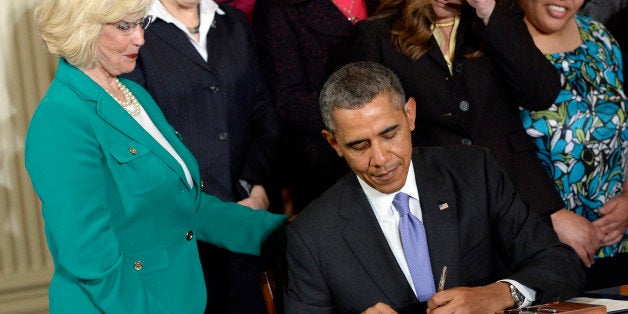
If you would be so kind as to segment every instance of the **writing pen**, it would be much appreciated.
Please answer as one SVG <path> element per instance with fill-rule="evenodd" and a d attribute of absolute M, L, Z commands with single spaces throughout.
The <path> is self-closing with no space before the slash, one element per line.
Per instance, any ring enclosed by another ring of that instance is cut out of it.
<path fill-rule="evenodd" d="M 438 291 L 442 291 L 445 289 L 445 285 L 447 276 L 447 266 L 443 266 L 440 276 L 439 282 L 438 285 Z"/>
<path fill-rule="evenodd" d="M 525 307 L 521 309 L 524 310 L 529 311 L 533 311 L 537 313 L 541 312 L 546 313 L 555 313 L 559 312 L 555 309 L 546 307 Z"/>

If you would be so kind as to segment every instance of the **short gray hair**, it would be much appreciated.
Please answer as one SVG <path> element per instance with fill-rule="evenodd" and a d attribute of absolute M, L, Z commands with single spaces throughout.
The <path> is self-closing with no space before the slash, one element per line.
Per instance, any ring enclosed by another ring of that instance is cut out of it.
<path fill-rule="evenodd" d="M 319 103 L 323 121 L 326 127 L 330 132 L 334 132 L 334 123 L 332 115 L 333 108 L 344 109 L 358 109 L 362 108 L 376 97 L 383 93 L 388 94 L 390 102 L 393 106 L 403 110 L 405 102 L 405 95 L 401 84 L 398 78 L 391 70 L 380 64 L 372 62 L 355 62 L 344 66 L 332 74 L 324 85 L 320 94 Z"/>

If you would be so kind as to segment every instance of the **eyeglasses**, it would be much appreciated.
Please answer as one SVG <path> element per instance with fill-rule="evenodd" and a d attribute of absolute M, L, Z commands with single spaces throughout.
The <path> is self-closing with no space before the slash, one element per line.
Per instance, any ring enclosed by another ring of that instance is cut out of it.
<path fill-rule="evenodd" d="M 125 35 L 131 35 L 134 31 L 138 25 L 144 30 L 148 28 L 150 24 L 154 21 L 154 17 L 152 15 L 148 15 L 144 17 L 135 22 L 131 22 L 121 21 L 113 24 L 114 27 L 119 30 Z"/>

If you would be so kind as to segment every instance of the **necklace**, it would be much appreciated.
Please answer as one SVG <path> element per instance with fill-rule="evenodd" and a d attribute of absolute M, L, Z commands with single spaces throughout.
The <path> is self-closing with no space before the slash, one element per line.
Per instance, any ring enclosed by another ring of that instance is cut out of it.
<path fill-rule="evenodd" d="M 446 27 L 453 26 L 455 22 L 455 19 L 451 19 L 453 20 L 447 22 L 441 23 L 435 23 L 434 22 L 435 26 L 440 27 Z"/>
<path fill-rule="evenodd" d="M 200 24 L 194 27 L 186 27 L 189 33 L 192 34 L 198 34 L 199 32 L 199 30 Z"/>
<path fill-rule="evenodd" d="M 332 0 L 333 3 L 345 13 L 342 13 L 346 16 L 348 21 L 353 24 L 357 23 L 357 18 L 352 12 L 354 4 L 354 0 L 350 0 L 349 8 L 347 8 L 343 6 L 338 2 L 336 0 Z"/>
<path fill-rule="evenodd" d="M 128 112 L 131 116 L 135 117 L 139 115 L 141 108 L 140 104 L 136 98 L 126 86 L 124 86 L 116 77 L 116 84 L 118 88 L 123 94 L 125 99 L 121 101 L 117 98 L 110 92 L 106 88 L 105 90 L 114 100 L 120 104 L 123 109 Z"/>

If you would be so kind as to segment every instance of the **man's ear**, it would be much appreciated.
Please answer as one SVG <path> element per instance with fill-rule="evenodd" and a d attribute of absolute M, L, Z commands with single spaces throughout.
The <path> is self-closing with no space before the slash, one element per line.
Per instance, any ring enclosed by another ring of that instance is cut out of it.
<path fill-rule="evenodd" d="M 339 147 L 339 145 L 333 134 L 330 131 L 326 130 L 322 130 L 321 134 L 325 139 L 332 147 L 336 152 L 337 152 L 338 156 L 343 157 L 342 153 Z"/>
<path fill-rule="evenodd" d="M 404 111 L 406 115 L 406 117 L 408 121 L 408 125 L 410 129 L 410 131 L 414 131 L 415 127 L 416 115 L 416 103 L 415 101 L 411 96 L 407 101 L 404 106 Z"/>

